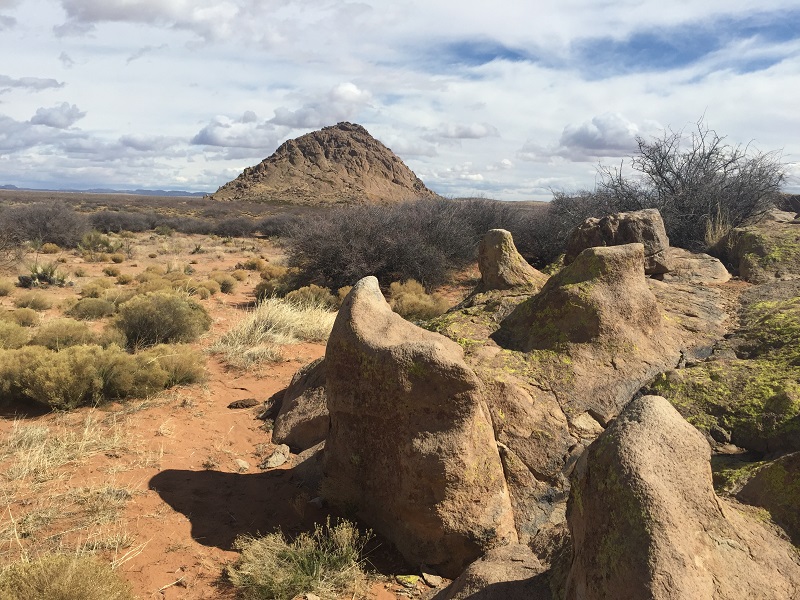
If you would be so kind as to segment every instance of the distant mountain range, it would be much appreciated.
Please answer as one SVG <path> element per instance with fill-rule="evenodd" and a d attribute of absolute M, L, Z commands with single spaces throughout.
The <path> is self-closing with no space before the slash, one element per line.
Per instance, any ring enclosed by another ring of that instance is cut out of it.
<path fill-rule="evenodd" d="M 209 194 L 206 192 L 191 192 L 179 190 L 151 190 L 145 189 L 127 190 L 123 190 L 100 188 L 95 188 L 82 190 L 66 189 L 49 189 L 23 188 L 13 185 L 0 185 L 0 190 L 25 191 L 57 192 L 70 193 L 114 194 L 121 194 L 151 196 L 190 197 L 203 197 Z"/>

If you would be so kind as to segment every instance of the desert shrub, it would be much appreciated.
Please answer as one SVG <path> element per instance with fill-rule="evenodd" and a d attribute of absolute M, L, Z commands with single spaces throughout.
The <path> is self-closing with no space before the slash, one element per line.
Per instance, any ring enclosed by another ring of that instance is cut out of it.
<path fill-rule="evenodd" d="M 136 296 L 121 306 L 115 321 L 115 326 L 125 334 L 128 347 L 136 349 L 163 343 L 192 341 L 209 328 L 212 321 L 203 307 L 190 299 L 186 295 L 173 292 L 159 291 Z"/>
<path fill-rule="evenodd" d="M 305 286 L 292 291 L 286 294 L 285 300 L 301 304 L 319 304 L 333 309 L 337 308 L 339 303 L 337 297 L 333 295 L 329 289 L 312 284 L 309 286 Z"/>
<path fill-rule="evenodd" d="M 194 296 L 202 300 L 206 300 L 211 297 L 212 293 L 207 287 L 198 284 L 191 289 L 189 293 Z"/>
<path fill-rule="evenodd" d="M 420 283 L 414 280 L 408 280 L 402 283 L 394 281 L 389 288 L 389 303 L 393 310 L 405 318 L 412 320 L 426 320 L 440 315 L 447 311 L 449 304 L 447 300 L 438 294 L 428 294 Z"/>
<path fill-rule="evenodd" d="M 232 293 L 236 285 L 236 280 L 231 275 L 224 273 L 212 273 L 209 278 L 216 282 L 220 285 L 220 289 L 222 293 L 228 294 Z"/>
<path fill-rule="evenodd" d="M 281 359 L 280 346 L 299 341 L 325 341 L 330 333 L 336 314 L 325 305 L 292 302 L 283 298 L 268 298 L 260 303 L 239 322 L 224 334 L 220 338 L 209 350 L 214 353 L 221 354 L 228 364 L 242 368 L 266 360 L 272 361 Z"/>
<path fill-rule="evenodd" d="M 166 237 L 172 236 L 175 230 L 170 226 L 165 224 L 161 224 L 154 228 L 154 232 L 158 235 Z"/>
<path fill-rule="evenodd" d="M 96 298 L 101 297 L 103 293 L 114 285 L 113 281 L 103 278 L 96 278 L 82 286 L 80 293 L 81 297 L 88 298 Z"/>
<path fill-rule="evenodd" d="M 251 235 L 255 229 L 255 225 L 253 221 L 245 217 L 233 217 L 235 218 L 224 219 L 216 224 L 213 229 L 213 233 L 221 237 L 246 237 Z"/>
<path fill-rule="evenodd" d="M 0 349 L 14 349 L 22 347 L 28 342 L 29 336 L 28 331 L 22 326 L 12 321 L 0 320 Z"/>
<path fill-rule="evenodd" d="M 141 232 L 152 228 L 152 219 L 146 215 L 139 213 L 132 212 L 103 210 L 93 214 L 90 217 L 90 221 L 93 228 L 104 233 L 119 233 L 123 231 L 136 232 Z"/>
<path fill-rule="evenodd" d="M 65 318 L 51 321 L 41 326 L 34 334 L 29 343 L 31 345 L 43 346 L 52 350 L 60 350 L 72 346 L 90 344 L 95 342 L 95 335 L 86 323 L 71 319 Z"/>
<path fill-rule="evenodd" d="M 257 284 L 254 291 L 257 300 L 262 300 L 271 297 L 282 297 L 293 290 L 299 288 L 303 284 L 299 283 L 300 273 L 298 269 L 292 269 L 282 266 L 268 264 L 261 272 L 262 281 Z"/>
<path fill-rule="evenodd" d="M 108 266 L 103 269 L 103 273 L 108 276 L 111 277 L 117 277 L 120 273 L 121 272 L 119 268 L 120 267 L 112 266 Z"/>
<path fill-rule="evenodd" d="M 52 304 L 51 300 L 47 296 L 40 292 L 28 292 L 17 295 L 13 300 L 13 304 L 18 308 L 29 308 L 38 311 L 43 311 L 51 308 Z"/>
<path fill-rule="evenodd" d="M 63 286 L 66 281 L 66 277 L 63 273 L 59 271 L 59 264 L 55 261 L 48 263 L 39 263 L 38 261 L 28 267 L 28 273 L 23 275 L 18 275 L 18 286 L 26 288 L 37 287 L 41 285 L 56 285 Z"/>
<path fill-rule="evenodd" d="M 358 595 L 364 582 L 364 550 L 372 535 L 371 531 L 361 534 L 353 523 L 341 521 L 332 526 L 329 520 L 325 526 L 317 525 L 312 533 L 303 533 L 290 542 L 280 531 L 258 538 L 243 536 L 236 539 L 234 546 L 241 551 L 241 556 L 227 571 L 230 580 L 246 600 L 291 600 L 299 595 L 313 593 L 328 598 Z"/>
<path fill-rule="evenodd" d="M 214 280 L 210 279 L 200 283 L 199 286 L 204 288 L 212 295 L 220 292 L 221 288 L 220 284 Z"/>
<path fill-rule="evenodd" d="M 292 228 L 297 226 L 302 222 L 303 218 L 297 215 L 285 213 L 266 217 L 255 224 L 255 231 L 261 232 L 261 235 L 268 237 L 281 237 L 286 235 Z"/>
<path fill-rule="evenodd" d="M 86 276 L 86 271 L 83 267 L 78 267 L 74 269 L 73 274 L 76 278 L 82 278 Z"/>
<path fill-rule="evenodd" d="M 13 281 L 5 279 L 7 280 L 0 280 L 0 297 L 4 297 L 10 295 L 16 286 Z"/>
<path fill-rule="evenodd" d="M 80 320 L 94 320 L 103 318 L 114 314 L 116 310 L 115 304 L 108 300 L 100 298 L 82 298 L 68 310 L 65 312 L 70 316 Z"/>
<path fill-rule="evenodd" d="M 191 217 L 169 218 L 159 217 L 156 228 L 161 227 L 161 232 L 175 231 L 186 234 L 213 234 L 214 224 L 208 220 Z M 171 233 L 162 233 L 162 235 L 171 235 Z"/>
<path fill-rule="evenodd" d="M 119 285 L 126 285 L 132 282 L 133 280 L 133 276 L 129 274 L 124 274 L 120 273 L 116 278 L 116 283 Z"/>
<path fill-rule="evenodd" d="M 33 327 L 39 324 L 40 318 L 38 312 L 31 308 L 17 308 L 9 313 L 11 320 L 24 327 Z"/>
<path fill-rule="evenodd" d="M 131 299 L 133 297 L 137 295 L 137 291 L 129 289 L 111 288 L 102 293 L 100 297 L 103 300 L 113 303 L 115 308 Z"/>
<path fill-rule="evenodd" d="M 84 259 L 93 262 L 102 262 L 109 259 L 109 253 L 116 253 L 123 245 L 119 242 L 114 242 L 106 235 L 92 229 L 91 231 L 82 236 L 78 248 Z"/>
<path fill-rule="evenodd" d="M 269 280 L 280 277 L 284 276 L 290 271 L 287 267 L 270 263 L 265 265 L 260 271 L 260 277 L 264 280 Z"/>
<path fill-rule="evenodd" d="M 129 585 L 107 564 L 87 555 L 68 554 L 44 554 L 32 561 L 24 560 L 12 564 L 0 574 L 0 594 L 6 600 L 132 600 L 134 598 Z"/>
<path fill-rule="evenodd" d="M 257 271 L 262 271 L 267 264 L 262 258 L 256 257 L 251 257 L 235 265 L 236 269 L 244 270 Z"/>
<path fill-rule="evenodd" d="M 241 269 L 236 269 L 230 274 L 233 278 L 240 282 L 246 280 L 248 276 L 248 271 Z"/>
<path fill-rule="evenodd" d="M 161 344 L 136 354 L 145 361 L 155 361 L 166 374 L 166 380 L 163 385 L 167 388 L 179 385 L 186 385 L 205 380 L 205 360 L 202 352 L 184 344 L 173 344 L 165 345 Z"/>
<path fill-rule="evenodd" d="M 338 303 L 341 304 L 352 289 L 353 286 L 343 286 L 337 290 Z"/>
<path fill-rule="evenodd" d="M 88 221 L 85 216 L 77 213 L 65 204 L 60 202 L 42 202 L 16 207 L 12 207 L 4 211 L 3 215 L 4 227 L 14 231 L 17 239 L 30 241 L 38 243 L 52 243 L 64 248 L 72 248 L 76 246 L 83 236 L 89 229 Z"/>
<path fill-rule="evenodd" d="M 151 292 L 168 290 L 172 289 L 172 282 L 162 277 L 156 277 L 140 284 L 136 288 L 136 294 L 146 294 Z"/>
<path fill-rule="evenodd" d="M 61 251 L 61 248 L 56 244 L 49 242 L 42 244 L 40 248 L 39 247 L 39 252 L 43 254 L 56 254 Z"/>
<path fill-rule="evenodd" d="M 125 261 L 125 254 L 119 253 L 114 253 L 109 256 L 109 257 L 112 262 L 116 264 L 119 264 Z"/>

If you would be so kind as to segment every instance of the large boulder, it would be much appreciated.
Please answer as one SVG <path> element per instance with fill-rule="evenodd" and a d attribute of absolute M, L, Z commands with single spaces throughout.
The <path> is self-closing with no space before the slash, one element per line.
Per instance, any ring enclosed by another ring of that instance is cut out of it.
<path fill-rule="evenodd" d="M 548 277 L 527 263 L 517 250 L 510 232 L 502 229 L 492 229 L 483 236 L 479 245 L 479 267 L 481 274 L 481 281 L 475 292 L 485 292 L 493 290 L 507 290 L 517 288 L 526 289 L 532 292 L 538 291 L 547 280 Z"/>
<path fill-rule="evenodd" d="M 668 256 L 669 241 L 660 213 L 655 208 L 637 211 L 619 213 L 600 218 L 589 218 L 571 232 L 567 240 L 564 264 L 570 264 L 585 248 L 641 243 L 645 249 L 644 257 L 645 273 L 649 275 L 666 273 L 670 271 Z"/>
<path fill-rule="evenodd" d="M 325 361 L 321 358 L 301 368 L 293 377 L 283 396 L 280 410 L 275 420 L 271 440 L 276 444 L 286 444 L 295 452 L 301 452 L 314 446 L 325 439 L 330 425 L 325 389 Z"/>
<path fill-rule="evenodd" d="M 330 502 L 351 511 L 391 541 L 411 564 L 428 564 L 445 576 L 454 577 L 487 549 L 517 540 L 510 499 L 480 380 L 464 361 L 461 347 L 447 338 L 415 326 L 393 312 L 382 295 L 374 276 L 360 280 L 344 300 L 330 336 L 325 355 L 328 404 L 331 426 L 325 445 L 323 495 Z"/>
<path fill-rule="evenodd" d="M 703 436 L 686 422 L 664 397 L 646 396 L 633 400 L 581 458 L 577 466 L 568 508 L 568 520 L 574 543 L 573 558 L 566 586 L 566 600 L 589 600 L 613 598 L 621 600 L 683 600 L 689 598 L 727 600 L 796 598 L 800 592 L 800 561 L 794 549 L 760 524 L 748 519 L 713 493 L 709 446 Z"/>

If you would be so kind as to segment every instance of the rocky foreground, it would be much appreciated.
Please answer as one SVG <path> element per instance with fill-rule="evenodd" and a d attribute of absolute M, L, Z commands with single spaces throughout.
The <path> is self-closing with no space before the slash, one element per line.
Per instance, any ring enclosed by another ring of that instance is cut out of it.
<path fill-rule="evenodd" d="M 407 561 L 456 580 L 436 600 L 475 598 L 581 599 L 791 599 L 800 597 L 800 558 L 796 546 L 799 489 L 797 467 L 800 363 L 795 346 L 800 330 L 800 287 L 792 267 L 750 252 L 744 263 L 767 282 L 757 287 L 733 281 L 719 259 L 669 247 L 658 212 L 642 211 L 584 224 L 570 241 L 569 263 L 549 279 L 523 261 L 507 231 L 488 232 L 480 247 L 481 283 L 461 305 L 421 328 L 393 314 L 372 277 L 353 287 L 339 313 L 323 361 L 301 371 L 284 394 L 275 426 L 275 443 L 286 442 L 296 454 L 295 471 L 327 502 L 357 516 L 394 543 Z M 713 487 L 722 473 L 711 465 L 720 458 L 739 461 L 748 475 L 725 473 L 730 484 L 721 497 Z M 780 229 L 766 223 L 757 235 L 800 236 L 800 226 L 783 217 Z M 736 242 L 751 232 L 732 232 L 728 255 L 739 257 Z M 769 518 L 744 503 L 766 508 Z"/>

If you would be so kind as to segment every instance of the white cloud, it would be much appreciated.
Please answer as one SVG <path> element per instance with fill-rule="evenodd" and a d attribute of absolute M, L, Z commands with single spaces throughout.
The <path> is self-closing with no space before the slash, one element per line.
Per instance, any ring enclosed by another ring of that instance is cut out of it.
<path fill-rule="evenodd" d="M 477 139 L 500 136 L 497 128 L 487 123 L 451 124 L 442 125 L 437 132 L 437 135 L 444 138 L 457 139 Z"/>
<path fill-rule="evenodd" d="M 31 124 L 40 125 L 60 129 L 66 129 L 72 126 L 76 122 L 86 116 L 86 112 L 81 111 L 75 104 L 69 105 L 66 101 L 61 104 L 51 108 L 39 108 L 31 119 Z"/>
<path fill-rule="evenodd" d="M 300 108 L 295 110 L 291 110 L 285 107 L 277 107 L 274 112 L 275 116 L 269 121 L 274 124 L 297 129 L 317 128 L 341 122 L 354 119 L 363 108 L 369 105 L 372 100 L 372 95 L 349 81 L 335 86 L 322 98 L 309 101 Z"/>
<path fill-rule="evenodd" d="M 64 84 L 54 79 L 48 78 L 29 77 L 13 78 L 6 75 L 0 75 L 0 91 L 6 91 L 13 88 L 26 89 L 32 91 L 39 91 L 52 88 L 61 88 Z"/>
<path fill-rule="evenodd" d="M 284 131 L 276 127 L 270 122 L 259 121 L 254 111 L 246 111 L 240 119 L 234 119 L 224 116 L 216 117 L 191 139 L 191 143 L 195 145 L 256 149 L 271 152 Z"/>

